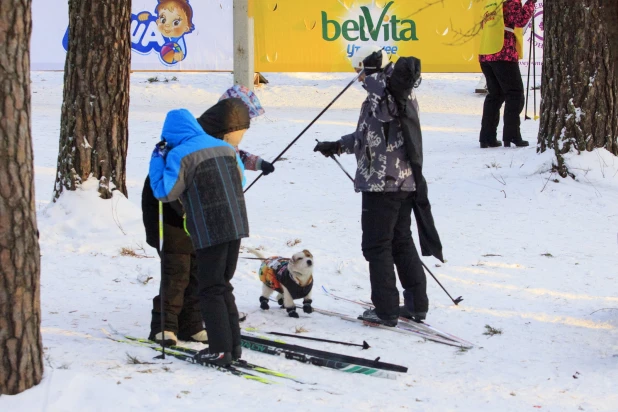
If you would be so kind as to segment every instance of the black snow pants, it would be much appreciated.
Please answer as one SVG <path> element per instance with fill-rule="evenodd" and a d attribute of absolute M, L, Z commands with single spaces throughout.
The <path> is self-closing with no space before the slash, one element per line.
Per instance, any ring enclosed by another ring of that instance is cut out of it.
<path fill-rule="evenodd" d="M 412 306 L 415 312 L 428 312 L 428 299 L 426 291 L 426 279 L 419 256 L 412 238 L 411 228 L 412 218 L 412 207 L 414 203 L 414 192 L 362 192 L 362 248 L 364 256 L 369 263 L 370 280 L 372 291 L 371 297 L 378 316 L 382 319 L 389 320 L 399 318 L 399 294 L 396 283 L 395 266 L 407 300 L 411 297 L 413 302 L 406 301 L 406 306 Z"/>
<path fill-rule="evenodd" d="M 197 271 L 197 262 L 195 254 L 177 253 L 164 252 L 163 259 L 164 263 L 161 286 L 165 300 L 164 305 L 165 314 L 164 319 L 165 330 L 176 333 L 179 339 L 187 340 L 193 335 L 204 329 L 199 306 Z M 161 329 L 160 294 L 153 299 L 153 305 L 151 323 L 151 340 Z"/>
<path fill-rule="evenodd" d="M 523 83 L 518 62 L 495 61 L 493 62 L 481 62 L 480 65 L 487 82 L 488 93 L 484 103 L 481 130 L 479 139 L 480 143 L 489 143 L 497 140 L 497 128 L 499 124 L 501 106 L 505 103 L 503 131 L 503 142 L 513 142 L 521 140 L 520 127 L 520 115 L 524 107 L 525 101 Z"/>
<path fill-rule="evenodd" d="M 241 344 L 240 338 L 239 315 L 235 302 L 231 280 L 236 269 L 241 241 L 236 240 L 197 250 L 198 274 L 200 308 L 209 338 L 209 349 L 211 353 L 231 352 L 233 348 Z"/>

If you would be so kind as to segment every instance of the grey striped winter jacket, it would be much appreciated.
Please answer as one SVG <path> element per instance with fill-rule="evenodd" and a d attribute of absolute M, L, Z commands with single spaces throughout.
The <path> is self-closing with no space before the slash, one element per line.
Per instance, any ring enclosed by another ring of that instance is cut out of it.
<path fill-rule="evenodd" d="M 364 87 L 367 91 L 367 97 L 362 105 L 357 130 L 353 133 L 342 137 L 340 141 L 343 151 L 349 154 L 355 154 L 357 161 L 357 170 L 355 178 L 355 190 L 362 192 L 382 192 L 415 191 L 416 187 L 412 169 L 404 147 L 404 141 L 400 122 L 397 116 L 397 107 L 391 95 L 386 90 L 388 77 L 392 74 L 392 65 L 381 72 L 366 77 Z M 408 102 L 414 110 L 418 111 L 418 105 L 414 95 Z"/>

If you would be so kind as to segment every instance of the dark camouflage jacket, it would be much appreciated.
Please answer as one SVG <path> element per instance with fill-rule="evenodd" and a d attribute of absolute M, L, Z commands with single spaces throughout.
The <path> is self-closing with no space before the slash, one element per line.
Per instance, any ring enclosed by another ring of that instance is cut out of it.
<path fill-rule="evenodd" d="M 393 99 L 386 89 L 388 77 L 392 74 L 393 69 L 391 65 L 382 72 L 366 77 L 364 87 L 367 91 L 367 97 L 362 106 L 357 128 L 355 132 L 341 138 L 342 150 L 349 154 L 355 154 L 357 161 L 357 170 L 355 178 L 355 190 L 362 192 L 385 192 L 412 191 L 416 190 L 415 182 L 411 166 L 406 154 L 401 126 L 397 116 L 397 108 Z M 411 100 L 407 100 L 418 113 L 418 106 L 414 93 Z"/>

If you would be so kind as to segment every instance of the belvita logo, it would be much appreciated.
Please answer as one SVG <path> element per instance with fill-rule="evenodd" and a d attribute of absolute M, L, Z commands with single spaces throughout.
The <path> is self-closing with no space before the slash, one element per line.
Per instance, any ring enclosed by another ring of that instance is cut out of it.
<path fill-rule="evenodd" d="M 346 20 L 341 23 L 339 21 L 329 18 L 327 12 L 321 10 L 322 24 L 322 38 L 327 41 L 335 41 L 342 37 L 347 41 L 375 42 L 379 41 L 383 42 L 398 41 L 415 41 L 419 40 L 417 36 L 416 24 L 413 20 L 407 19 L 399 20 L 395 14 L 389 17 L 388 12 L 395 2 L 391 1 L 385 5 L 377 19 L 372 14 L 369 8 L 365 6 L 360 7 L 361 13 L 358 18 Z"/>

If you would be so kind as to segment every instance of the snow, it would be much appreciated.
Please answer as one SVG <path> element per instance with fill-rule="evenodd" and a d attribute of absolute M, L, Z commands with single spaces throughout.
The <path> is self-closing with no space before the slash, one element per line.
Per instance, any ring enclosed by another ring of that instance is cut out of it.
<path fill-rule="evenodd" d="M 425 173 L 447 263 L 439 266 L 433 257 L 423 260 L 454 297 L 463 296 L 465 300 L 456 307 L 429 277 L 430 324 L 475 343 L 476 347 L 466 351 L 321 315 L 300 313 L 300 319 L 290 319 L 281 310 L 260 311 L 258 297 L 257 261 L 240 259 L 234 282 L 237 304 L 249 317 L 242 326 L 289 333 L 302 326 L 309 336 L 370 343 L 370 350 L 288 339 L 293 343 L 409 366 L 409 372 L 393 381 L 343 373 L 244 350 L 244 358 L 321 384 L 315 388 L 281 385 L 273 388 L 174 360 L 156 361 L 152 350 L 106 340 L 102 328 L 136 336 L 148 336 L 152 299 L 158 292 L 159 261 L 154 250 L 146 245 L 141 219 L 140 196 L 151 153 L 167 110 L 184 106 L 199 116 L 233 82 L 230 74 L 178 74 L 178 81 L 147 83 L 152 73 L 133 73 L 131 83 L 130 138 L 127 166 L 128 199 L 116 192 L 112 201 L 97 198 L 96 181 L 88 180 L 75 193 L 65 193 L 56 204 L 50 204 L 57 160 L 63 73 L 35 72 L 32 76 L 36 194 L 42 258 L 41 275 L 42 325 L 46 369 L 42 384 L 19 395 L 0 397 L 0 410 L 90 411 L 223 410 L 315 410 L 522 411 L 616 411 L 618 376 L 618 309 L 617 276 L 618 160 L 605 150 L 565 157 L 577 179 L 561 179 L 551 171 L 552 153 L 536 154 L 537 122 L 523 121 L 521 134 L 533 144 L 528 148 L 478 149 L 478 136 L 484 96 L 473 94 L 476 74 L 426 74 L 418 91 L 424 135 Z M 360 249 L 360 197 L 335 163 L 312 152 L 316 140 L 333 140 L 354 130 L 364 91 L 356 84 L 284 156 L 275 173 L 262 179 L 246 194 L 252 235 L 242 246 L 263 248 L 266 254 L 289 255 L 301 248 L 311 249 L 316 261 L 316 282 L 347 298 L 366 299 L 371 295 L 366 264 Z M 321 74 L 265 74 L 271 83 L 257 92 L 268 113 L 253 123 L 242 144 L 244 149 L 272 160 L 354 76 L 349 73 Z M 361 308 L 314 292 L 314 307 L 357 315 Z M 154 364 L 130 365 L 126 360 L 127 353 Z M 485 324 L 503 330 L 502 335 L 484 336 Z M 341 157 L 341 163 L 352 173 L 354 157 Z M 121 256 L 121 249 L 133 250 L 137 256 Z M 300 244 L 290 248 L 286 243 L 299 239 Z"/>

